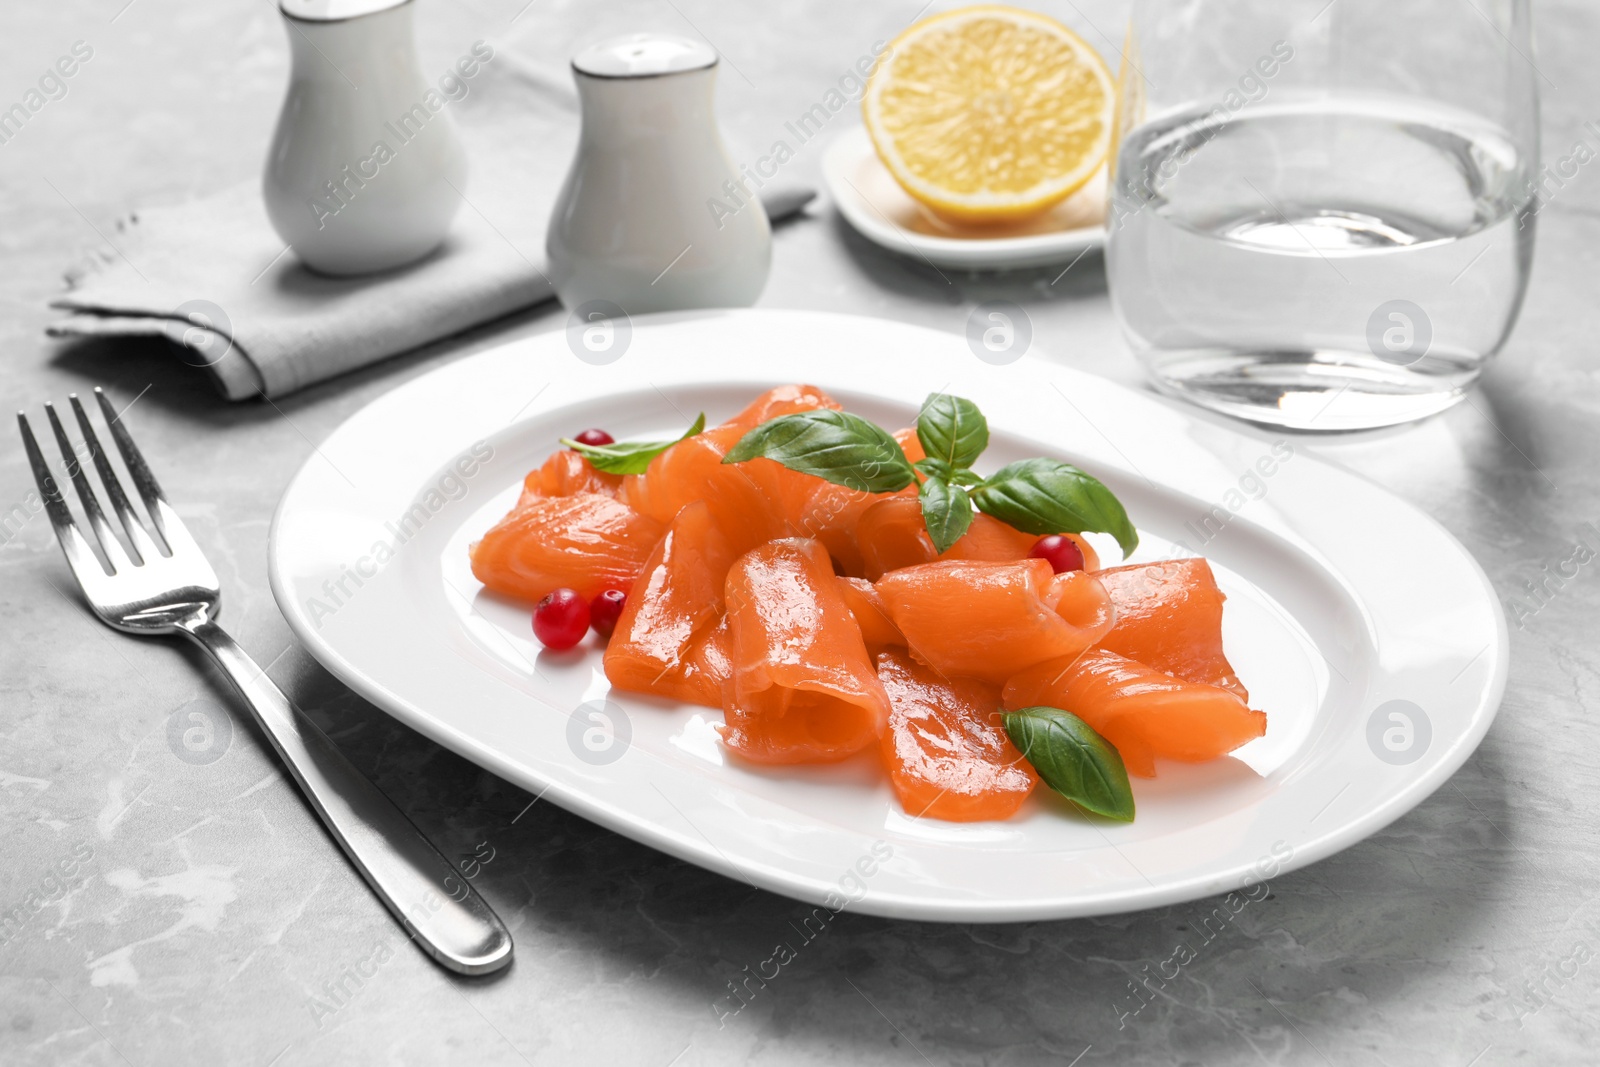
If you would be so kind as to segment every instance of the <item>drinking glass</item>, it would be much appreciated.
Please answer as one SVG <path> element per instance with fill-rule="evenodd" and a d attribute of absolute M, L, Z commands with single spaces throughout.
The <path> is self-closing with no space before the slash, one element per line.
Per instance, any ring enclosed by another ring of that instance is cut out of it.
<path fill-rule="evenodd" d="M 1354 430 L 1423 418 L 1457 403 L 1515 324 L 1527 281 L 1538 204 L 1558 188 L 1538 168 L 1538 72 L 1527 0 L 1135 0 L 1120 76 L 1106 253 L 1111 299 L 1123 329 L 1158 389 L 1250 421 L 1308 430 Z"/>

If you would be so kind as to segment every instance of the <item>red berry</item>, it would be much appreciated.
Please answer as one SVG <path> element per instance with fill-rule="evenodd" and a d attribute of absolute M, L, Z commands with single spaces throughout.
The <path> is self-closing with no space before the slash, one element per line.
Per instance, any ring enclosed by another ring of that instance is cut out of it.
<path fill-rule="evenodd" d="M 613 444 L 615 439 L 606 431 L 596 428 L 590 428 L 576 435 L 573 439 L 580 444 L 591 446 L 603 446 Z"/>
<path fill-rule="evenodd" d="M 571 588 L 560 588 L 543 598 L 536 607 L 533 619 L 533 629 L 536 636 L 546 647 L 555 650 L 567 650 L 578 644 L 588 631 L 590 620 L 589 603 Z"/>
<path fill-rule="evenodd" d="M 595 631 L 603 637 L 610 638 L 626 603 L 627 594 L 623 590 L 609 589 L 601 592 L 591 601 L 589 610 L 590 624 Z"/>
<path fill-rule="evenodd" d="M 1043 559 L 1049 562 L 1053 570 L 1057 574 L 1084 569 L 1084 557 L 1080 548 L 1071 538 L 1063 535 L 1048 535 L 1040 538 L 1030 550 L 1030 557 Z"/>

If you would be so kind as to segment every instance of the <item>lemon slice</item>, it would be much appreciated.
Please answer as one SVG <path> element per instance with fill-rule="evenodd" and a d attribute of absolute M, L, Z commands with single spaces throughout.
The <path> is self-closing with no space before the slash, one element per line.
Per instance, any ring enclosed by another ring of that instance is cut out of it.
<path fill-rule="evenodd" d="M 1112 75 L 1096 51 L 1064 25 L 1043 15 L 1001 5 L 979 5 L 941 14 L 914 24 L 893 41 L 869 81 L 862 103 L 865 125 L 884 165 L 909 194 L 940 216 L 969 223 L 1015 220 L 1042 212 L 1082 187 L 1106 161 L 1114 123 L 1115 90 Z"/>

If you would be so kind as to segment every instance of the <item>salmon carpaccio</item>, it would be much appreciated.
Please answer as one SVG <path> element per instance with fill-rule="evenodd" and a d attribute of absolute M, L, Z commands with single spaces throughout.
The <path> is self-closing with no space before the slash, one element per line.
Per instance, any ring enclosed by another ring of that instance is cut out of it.
<path fill-rule="evenodd" d="M 939 554 L 928 537 L 915 482 L 897 493 L 866 493 L 800 473 L 765 458 L 729 465 L 722 460 L 744 435 L 771 418 L 840 406 L 816 386 L 797 384 L 768 390 L 731 418 L 660 452 L 640 475 L 603 473 L 575 450 L 558 450 L 527 475 L 514 508 L 470 548 L 472 571 L 487 589 L 531 603 L 564 586 L 589 599 L 610 588 L 628 594 L 602 659 L 613 689 L 722 710 L 725 748 L 751 764 L 793 764 L 858 759 L 876 762 L 908 815 L 957 821 L 1006 819 L 1019 812 L 1039 779 L 1005 734 L 1002 711 L 1045 704 L 1075 713 L 1117 748 L 1131 774 L 1152 776 L 1158 759 L 1205 760 L 1231 752 L 1266 729 L 1222 649 L 1223 596 L 1204 559 L 1101 568 L 1091 543 L 1069 532 L 1084 554 L 1084 570 L 1056 575 L 1047 561 L 1030 557 L 1038 538 L 981 512 L 950 549 Z M 894 433 L 910 462 L 925 458 L 914 429 Z"/>
<path fill-rule="evenodd" d="M 894 497 L 874 503 L 860 514 L 856 534 L 865 575 L 874 581 L 891 571 L 942 560 L 959 560 L 1005 562 L 1026 559 L 1038 538 L 1022 532 L 987 514 L 976 513 L 967 532 L 942 554 L 938 552 L 927 532 L 919 500 L 914 495 Z M 1098 558 L 1092 546 L 1080 536 L 1068 534 L 1084 556 L 1086 571 L 1098 571 Z"/>
<path fill-rule="evenodd" d="M 1050 564 L 1040 558 L 1008 562 L 946 560 L 898 569 L 875 583 L 888 612 L 917 659 L 948 676 L 977 678 L 1000 684 L 1018 672 L 1042 661 L 1074 657 L 1093 646 L 1113 628 L 1114 616 L 1111 600 L 1095 576 L 1081 571 L 1054 575 Z"/>
<path fill-rule="evenodd" d="M 1113 568 L 1097 573 L 1116 607 L 1116 623 L 1099 646 L 1188 681 L 1220 686 L 1248 701 L 1248 694 L 1225 655 L 1222 643 L 1222 617 L 1224 599 L 1207 560 L 1196 558 Z"/>
<path fill-rule="evenodd" d="M 1037 775 L 1013 745 L 999 721 L 1000 687 L 972 678 L 950 679 L 919 663 L 903 651 L 887 651 L 878 657 L 878 674 L 891 703 L 889 725 L 882 742 L 884 763 L 897 796 L 907 814 L 956 821 L 1000 820 L 1013 816 L 1037 783 Z"/>
<path fill-rule="evenodd" d="M 859 517 L 869 506 L 891 495 L 862 492 L 796 472 L 764 457 L 729 466 L 722 459 L 765 412 L 767 418 L 823 408 L 837 408 L 837 404 L 813 387 L 786 387 L 777 398 L 764 397 L 734 419 L 672 446 L 653 460 L 645 474 L 625 477 L 621 494 L 636 509 L 660 522 L 668 522 L 684 507 L 695 501 L 705 502 L 730 543 L 742 552 L 779 537 L 812 537 L 823 541 L 831 556 L 851 571 L 861 570 L 855 532 Z"/>
<path fill-rule="evenodd" d="M 881 595 L 871 582 L 859 578 L 839 576 L 837 580 L 842 594 L 859 628 L 870 655 L 876 658 L 879 653 L 891 649 L 904 649 L 907 643 L 903 634 L 889 616 Z"/>
<path fill-rule="evenodd" d="M 571 496 L 580 493 L 594 493 L 615 498 L 620 496 L 623 480 L 623 476 L 597 471 L 586 458 L 571 450 L 562 450 L 552 454 L 542 466 L 529 473 L 525 478 L 523 492 L 518 502 L 519 506 L 539 497 Z"/>
<path fill-rule="evenodd" d="M 725 698 L 725 744 L 746 758 L 767 763 L 827 762 L 845 758 L 876 742 L 886 728 L 889 701 L 871 663 L 862 634 L 843 596 L 826 550 L 815 539 L 776 539 L 740 557 L 728 574 L 725 589 L 732 671 Z"/>
<path fill-rule="evenodd" d="M 1056 707 L 1078 716 L 1117 748 L 1129 772 L 1145 778 L 1155 776 L 1154 758 L 1197 763 L 1218 758 L 1265 734 L 1266 714 L 1249 708 L 1239 695 L 1217 686 L 1187 681 L 1105 649 L 1095 649 L 1076 657 L 1044 662 L 1014 676 L 1006 684 L 1002 699 L 1010 711 L 1032 706 Z"/>
<path fill-rule="evenodd" d="M 526 496 L 515 508 L 469 548 L 472 572 L 489 590 L 534 603 L 561 587 L 572 588 L 588 599 L 607 589 L 631 589 L 665 527 L 611 496 L 581 491 L 569 496 Z"/>
<path fill-rule="evenodd" d="M 616 624 L 604 656 L 604 669 L 613 687 L 720 708 L 723 689 L 731 675 L 727 654 L 727 632 L 723 620 L 724 580 L 735 558 L 731 545 L 716 526 L 705 502 L 695 502 L 678 513 L 648 560 Z"/>

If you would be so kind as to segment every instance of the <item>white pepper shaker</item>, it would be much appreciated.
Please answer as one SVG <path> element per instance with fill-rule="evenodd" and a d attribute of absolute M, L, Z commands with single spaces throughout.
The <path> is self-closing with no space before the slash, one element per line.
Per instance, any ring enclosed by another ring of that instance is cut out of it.
<path fill-rule="evenodd" d="M 442 243 L 458 210 L 467 172 L 465 154 L 445 107 L 448 101 L 423 75 L 415 47 L 412 0 L 278 0 L 293 53 L 291 79 L 266 164 L 263 187 L 268 219 L 305 265 L 327 274 L 352 275 L 394 268 L 425 257 Z"/>
<path fill-rule="evenodd" d="M 771 234 L 765 211 L 732 164 L 715 123 L 713 100 L 717 53 L 704 43 L 670 35 L 636 34 L 608 40 L 577 53 L 572 62 L 582 110 L 581 141 L 551 217 L 546 239 L 550 277 L 564 305 L 574 310 L 603 301 L 629 314 L 688 308 L 749 306 L 764 288 L 770 264 Z"/>

